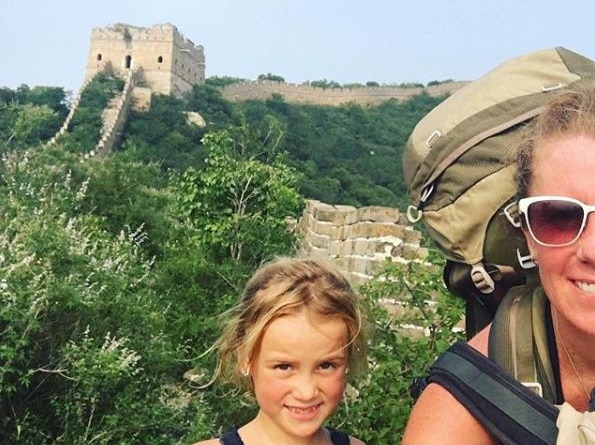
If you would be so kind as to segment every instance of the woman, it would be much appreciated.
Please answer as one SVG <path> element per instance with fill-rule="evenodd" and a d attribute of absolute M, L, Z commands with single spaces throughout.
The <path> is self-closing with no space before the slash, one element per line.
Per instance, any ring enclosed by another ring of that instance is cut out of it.
<path fill-rule="evenodd" d="M 595 208 L 595 84 L 578 90 L 563 93 L 550 103 L 547 109 L 532 125 L 527 139 L 517 156 L 517 189 L 523 229 L 533 260 L 538 265 L 541 284 L 549 303 L 549 328 L 553 346 L 549 352 L 552 363 L 558 364 L 555 368 L 557 385 L 556 404 L 566 402 L 579 412 L 588 411 L 591 390 L 595 385 L 595 219 L 588 217 Z M 437 384 L 430 384 L 423 392 L 413 409 L 403 440 L 403 445 L 434 444 L 496 444 L 496 440 L 480 422 L 444 388 Z M 469 342 L 472 347 L 487 356 L 490 325 Z"/>

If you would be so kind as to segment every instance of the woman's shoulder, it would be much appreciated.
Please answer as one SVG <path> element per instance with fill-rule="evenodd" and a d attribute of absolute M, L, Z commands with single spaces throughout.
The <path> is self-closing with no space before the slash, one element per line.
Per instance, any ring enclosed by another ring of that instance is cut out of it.
<path fill-rule="evenodd" d="M 407 445 L 423 445 L 432 443 L 453 444 L 465 443 L 478 445 L 495 443 L 494 438 L 467 409 L 446 388 L 436 383 L 430 383 L 423 391 L 414 406 L 409 418 L 402 444 Z M 473 348 L 480 353 L 487 356 L 489 335 L 491 326 L 489 325 L 467 343 Z M 437 418 L 441 422 L 436 422 Z"/>
<path fill-rule="evenodd" d="M 478 333 L 471 339 L 469 340 L 468 344 L 481 353 L 486 356 L 488 355 L 488 347 L 489 339 L 491 328 L 491 322 L 483 329 Z"/>
<path fill-rule="evenodd" d="M 406 427 L 402 445 L 423 445 L 436 443 L 447 444 L 494 444 L 495 442 L 492 436 L 458 400 L 447 390 L 438 384 L 430 383 L 424 390 L 415 404 Z"/>

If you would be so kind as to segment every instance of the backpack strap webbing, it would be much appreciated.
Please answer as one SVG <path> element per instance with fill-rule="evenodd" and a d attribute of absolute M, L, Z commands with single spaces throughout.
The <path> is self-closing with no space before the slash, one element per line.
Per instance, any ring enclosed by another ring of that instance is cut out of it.
<path fill-rule="evenodd" d="M 490 329 L 488 352 L 489 357 L 493 360 L 505 371 L 517 380 L 530 387 L 539 389 L 539 394 L 551 403 L 557 403 L 555 378 L 549 353 L 546 322 L 548 306 L 546 297 L 541 286 L 523 286 L 516 288 L 511 288 L 500 305 Z"/>
<path fill-rule="evenodd" d="M 557 407 L 537 395 L 504 372 L 492 361 L 465 343 L 460 342 L 453 345 L 431 366 L 427 383 L 437 383 L 445 388 L 483 425 L 503 444 L 543 445 L 556 443 L 557 433 L 556 420 L 558 413 Z"/>

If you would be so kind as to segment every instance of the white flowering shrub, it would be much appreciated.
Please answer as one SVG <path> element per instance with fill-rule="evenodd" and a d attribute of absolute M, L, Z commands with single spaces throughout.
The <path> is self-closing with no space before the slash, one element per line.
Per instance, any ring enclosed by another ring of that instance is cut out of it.
<path fill-rule="evenodd" d="M 168 309 L 151 285 L 150 275 L 155 261 L 143 252 L 143 242 L 147 236 L 142 227 L 123 229 L 119 236 L 109 232 L 102 217 L 84 209 L 89 178 L 63 152 L 38 151 L 4 154 L 0 168 L 0 355 L 0 433 L 2 444 L 42 444 L 46 443 L 93 444 L 134 443 L 169 444 L 184 436 L 189 428 L 195 428 L 196 404 L 191 397 L 181 398 L 178 394 L 186 390 L 181 377 L 180 352 L 168 334 Z M 169 402 L 175 392 L 178 402 L 175 406 Z"/>

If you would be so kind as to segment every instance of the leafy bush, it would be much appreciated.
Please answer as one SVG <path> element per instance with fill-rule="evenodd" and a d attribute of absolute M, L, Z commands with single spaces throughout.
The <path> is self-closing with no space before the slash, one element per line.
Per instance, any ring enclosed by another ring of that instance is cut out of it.
<path fill-rule="evenodd" d="M 168 334 L 167 308 L 152 288 L 150 276 L 153 260 L 144 256 L 140 247 L 144 237 L 141 230 L 124 230 L 114 235 L 104 230 L 102 218 L 81 210 L 89 183 L 72 174 L 67 165 L 47 151 L 6 154 L 3 159 L 3 183 L 0 198 L 0 246 L 0 330 L 2 337 L 0 345 L 0 434 L 4 444 L 40 444 L 61 442 L 73 444 L 143 443 L 170 444 L 194 428 L 200 404 L 179 378 L 183 369 L 181 352 Z"/>
<path fill-rule="evenodd" d="M 400 442 L 413 403 L 410 388 L 415 378 L 425 376 L 429 366 L 451 343 L 464 338 L 464 334 L 458 326 L 463 314 L 462 300 L 453 298 L 448 292 L 441 279 L 441 260 L 435 259 L 435 264 L 410 263 L 406 265 L 390 263 L 375 278 L 360 289 L 372 324 L 368 375 L 348 389 L 345 402 L 331 422 L 339 425 L 368 443 L 387 445 Z M 400 301 L 397 307 L 389 303 L 396 300 Z"/>

